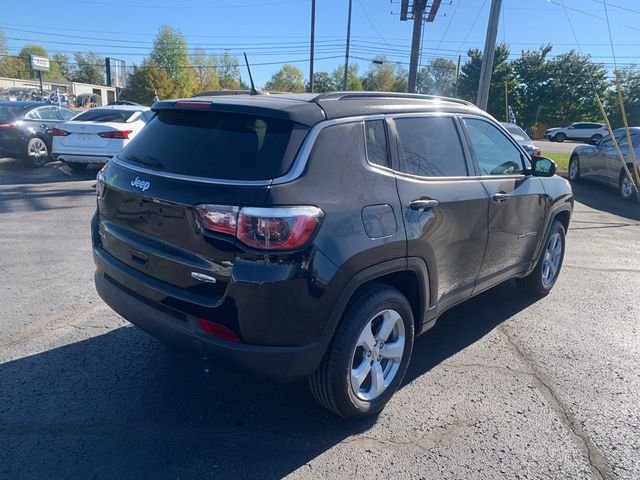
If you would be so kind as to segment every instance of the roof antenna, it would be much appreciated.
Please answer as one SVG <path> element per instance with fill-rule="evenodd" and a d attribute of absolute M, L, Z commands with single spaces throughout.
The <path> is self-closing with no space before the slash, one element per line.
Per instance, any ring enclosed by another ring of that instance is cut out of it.
<path fill-rule="evenodd" d="M 246 52 L 243 52 L 248 72 L 250 80 L 251 86 L 251 95 L 259 95 L 259 93 L 256 89 L 254 83 L 249 63 L 247 57 Z"/>

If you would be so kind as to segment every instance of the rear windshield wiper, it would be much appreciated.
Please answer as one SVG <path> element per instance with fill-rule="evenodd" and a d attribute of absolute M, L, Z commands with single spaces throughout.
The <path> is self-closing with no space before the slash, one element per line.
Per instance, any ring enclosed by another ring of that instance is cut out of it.
<path fill-rule="evenodd" d="M 161 169 L 163 168 L 163 164 L 153 157 L 144 155 L 127 155 L 125 158 L 126 160 L 143 165 Z"/>

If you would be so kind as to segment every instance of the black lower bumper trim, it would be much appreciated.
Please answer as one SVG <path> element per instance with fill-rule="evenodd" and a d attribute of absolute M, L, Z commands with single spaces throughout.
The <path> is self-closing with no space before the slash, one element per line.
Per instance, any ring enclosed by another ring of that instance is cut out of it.
<path fill-rule="evenodd" d="M 305 377 L 313 373 L 320 363 L 330 340 L 328 336 L 315 343 L 297 347 L 263 346 L 229 342 L 212 337 L 200 329 L 194 318 L 188 316 L 187 322 L 179 322 L 173 317 L 150 306 L 128 294 L 106 279 L 103 272 L 95 271 L 95 284 L 100 297 L 112 308 L 123 317 L 155 337 L 174 347 L 191 352 L 202 358 L 229 369 L 249 373 L 279 381 L 291 381 Z"/>

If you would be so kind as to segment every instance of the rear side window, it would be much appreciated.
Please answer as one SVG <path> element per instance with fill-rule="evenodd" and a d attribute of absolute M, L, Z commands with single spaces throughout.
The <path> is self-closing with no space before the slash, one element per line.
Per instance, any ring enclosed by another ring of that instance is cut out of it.
<path fill-rule="evenodd" d="M 366 148 L 367 150 L 367 159 L 372 163 L 380 166 L 389 167 L 388 152 L 388 148 L 385 125 L 383 120 L 365 121 Z"/>
<path fill-rule="evenodd" d="M 137 111 L 110 109 L 97 109 L 90 109 L 83 112 L 74 118 L 74 121 L 110 122 L 116 122 L 125 123 Z"/>
<path fill-rule="evenodd" d="M 402 156 L 400 168 L 402 172 L 425 177 L 460 176 L 466 176 L 468 172 L 460 140 L 452 118 L 443 116 L 404 118 L 395 119 L 396 128 L 401 145 Z"/>
<path fill-rule="evenodd" d="M 230 180 L 265 180 L 282 176 L 288 171 L 308 129 L 287 120 L 240 114 L 169 110 L 160 112 L 128 145 L 118 156 L 123 159 L 156 170 L 190 176 Z"/>

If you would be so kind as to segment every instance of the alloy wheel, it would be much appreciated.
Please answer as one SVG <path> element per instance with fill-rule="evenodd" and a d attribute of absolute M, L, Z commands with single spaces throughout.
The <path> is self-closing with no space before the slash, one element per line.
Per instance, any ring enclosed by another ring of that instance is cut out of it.
<path fill-rule="evenodd" d="M 547 286 L 551 285 L 555 281 L 560 265 L 562 253 L 562 238 L 559 232 L 555 232 L 550 238 L 547 244 L 543 258 L 542 279 L 543 284 Z"/>
<path fill-rule="evenodd" d="M 42 139 L 38 138 L 33 138 L 29 143 L 27 152 L 33 163 L 37 165 L 41 165 L 45 163 L 48 157 L 48 151 L 47 147 L 45 143 Z"/>
<path fill-rule="evenodd" d="M 360 400 L 371 401 L 376 399 L 385 391 L 395 378 L 402 360 L 406 340 L 404 323 L 402 317 L 396 310 L 386 309 L 373 316 L 366 324 L 360 334 L 353 352 L 350 376 L 351 389 Z"/>

